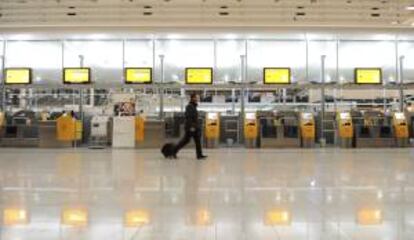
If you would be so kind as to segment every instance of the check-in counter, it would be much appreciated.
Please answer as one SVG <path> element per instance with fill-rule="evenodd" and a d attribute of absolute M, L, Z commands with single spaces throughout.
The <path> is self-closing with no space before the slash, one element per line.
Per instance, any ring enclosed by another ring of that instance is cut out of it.
<path fill-rule="evenodd" d="M 258 115 L 254 112 L 255 113 L 245 113 L 244 120 L 244 137 L 245 147 L 248 148 L 256 148 L 257 146 L 258 132 L 259 126 L 257 116 Z"/>
<path fill-rule="evenodd" d="M 134 148 L 135 146 L 135 117 L 133 116 L 121 116 L 119 117 L 114 117 L 112 127 L 113 127 L 112 132 L 112 146 L 115 148 Z"/>
<path fill-rule="evenodd" d="M 218 146 L 220 135 L 220 114 L 216 112 L 208 112 L 210 113 L 206 113 L 205 124 L 205 144 L 207 148 L 217 148 Z"/>
<path fill-rule="evenodd" d="M 29 111 L 21 111 L 13 115 L 13 116 L 9 121 L 5 121 L 6 123 L 3 129 L 1 140 L 1 146 L 6 147 L 37 147 L 39 144 L 39 133 L 37 123 L 34 117 L 34 113 Z M 7 124 L 7 122 L 10 123 L 12 124 Z"/>
<path fill-rule="evenodd" d="M 160 148 L 164 144 L 165 140 L 165 122 L 161 120 L 151 119 L 146 119 L 142 117 L 138 116 L 135 120 L 135 132 L 136 148 Z"/>
<path fill-rule="evenodd" d="M 406 116 L 403 112 L 397 112 L 393 114 L 393 124 L 395 141 L 396 147 L 405 147 L 409 146 L 409 133 L 408 122 Z"/>
<path fill-rule="evenodd" d="M 220 117 L 220 143 L 225 144 L 228 146 L 241 143 L 240 142 L 240 131 L 242 130 L 240 127 L 240 116 L 237 114 L 233 115 L 229 114 L 222 114 Z"/>
<path fill-rule="evenodd" d="M 264 114 L 262 113 L 259 114 L 260 126 L 260 140 L 259 140 L 261 148 L 300 148 L 301 142 L 299 132 L 299 125 L 298 116 L 296 112 L 279 112 L 275 114 L 271 113 Z"/>
<path fill-rule="evenodd" d="M 69 141 L 58 141 L 57 132 L 57 121 L 40 121 L 38 122 L 39 134 L 39 147 L 42 148 L 58 148 L 71 147 L 73 142 Z"/>
<path fill-rule="evenodd" d="M 387 117 L 381 112 L 373 111 L 375 112 L 366 112 L 362 114 L 363 120 L 357 122 L 361 123 L 355 126 L 355 146 L 358 148 L 384 148 L 391 147 L 395 146 L 394 130 L 391 124 L 391 119 Z"/>
<path fill-rule="evenodd" d="M 300 113 L 300 128 L 301 140 L 301 144 L 303 148 L 313 148 L 315 145 L 316 130 L 315 123 L 315 119 L 313 114 L 311 113 L 307 113 L 304 112 Z"/>
<path fill-rule="evenodd" d="M 353 124 L 352 117 L 350 112 L 339 112 L 338 111 L 336 121 L 337 119 L 337 129 L 338 143 L 341 148 L 352 148 L 353 146 L 354 130 Z"/>

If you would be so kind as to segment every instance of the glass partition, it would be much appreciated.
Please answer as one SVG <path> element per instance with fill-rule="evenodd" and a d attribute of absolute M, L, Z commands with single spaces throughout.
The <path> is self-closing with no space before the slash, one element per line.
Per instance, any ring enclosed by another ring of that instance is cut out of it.
<path fill-rule="evenodd" d="M 400 41 L 398 47 L 398 52 L 399 56 L 404 56 L 404 62 L 403 60 L 404 70 L 404 83 L 413 83 L 414 81 L 414 41 Z"/>
<path fill-rule="evenodd" d="M 224 84 L 234 82 L 241 82 L 241 56 L 246 55 L 245 40 L 217 40 L 216 45 L 216 62 L 215 77 L 216 83 Z"/>
<path fill-rule="evenodd" d="M 298 83 L 303 82 L 307 79 L 306 68 L 306 41 L 296 40 L 287 41 L 259 40 L 248 40 L 247 58 L 248 66 L 247 81 L 261 83 L 263 82 L 263 68 L 268 67 L 287 67 L 291 68 L 292 79 L 292 83 Z"/>
<path fill-rule="evenodd" d="M 83 63 L 84 67 L 90 67 L 92 70 L 92 82 L 96 85 L 108 84 L 113 83 L 121 85 L 123 82 L 123 50 L 122 41 L 64 41 L 64 67 L 80 67 L 81 61 L 81 55 L 83 58 Z"/>
<path fill-rule="evenodd" d="M 32 83 L 38 85 L 52 86 L 61 84 L 62 80 L 62 58 L 61 41 L 7 41 L 6 58 L 6 68 L 19 68 L 23 67 L 28 68 L 32 68 Z"/>
<path fill-rule="evenodd" d="M 209 67 L 213 68 L 215 64 L 214 55 L 214 40 L 184 40 L 173 39 L 169 40 L 156 40 L 156 60 L 158 70 L 160 65 L 159 55 L 164 55 L 164 64 L 165 82 L 174 82 L 185 83 L 185 68 L 192 67 L 198 68 L 199 67 Z M 155 80 L 159 82 L 160 76 L 160 71 L 157 71 Z"/>
<path fill-rule="evenodd" d="M 396 70 L 396 45 L 394 41 L 339 41 L 339 53 L 338 57 L 339 67 L 339 77 L 340 83 L 354 83 L 354 68 L 381 68 L 382 70 L 384 83 L 395 83 L 397 79 Z"/>
<path fill-rule="evenodd" d="M 337 78 L 337 41 L 327 40 L 313 40 L 308 42 L 308 81 L 313 82 L 321 82 L 321 63 L 322 63 L 321 59 L 322 55 L 326 55 L 325 66 L 325 70 L 326 74 L 325 77 L 325 82 L 328 83 L 332 82 L 336 82 Z"/>

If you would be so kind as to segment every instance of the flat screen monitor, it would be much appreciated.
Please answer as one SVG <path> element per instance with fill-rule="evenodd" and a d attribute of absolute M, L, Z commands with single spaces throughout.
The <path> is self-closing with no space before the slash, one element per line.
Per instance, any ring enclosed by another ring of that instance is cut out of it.
<path fill-rule="evenodd" d="M 207 114 L 207 119 L 210 120 L 217 120 L 218 118 L 218 113 L 211 113 L 211 112 Z"/>
<path fill-rule="evenodd" d="M 126 68 L 125 71 L 125 83 L 130 84 L 151 84 L 152 82 L 152 68 Z"/>
<path fill-rule="evenodd" d="M 355 83 L 358 84 L 382 84 L 382 69 L 378 68 L 356 68 L 355 71 Z"/>
<path fill-rule="evenodd" d="M 213 82 L 213 69 L 211 68 L 186 68 L 185 76 L 186 82 L 186 84 L 212 84 Z"/>
<path fill-rule="evenodd" d="M 63 80 L 64 84 L 90 84 L 91 82 L 91 69 L 89 68 L 64 68 L 63 73 Z"/>
<path fill-rule="evenodd" d="M 351 114 L 348 112 L 343 112 L 341 113 L 340 114 L 340 118 L 343 119 L 347 119 L 345 120 L 351 119 Z"/>
<path fill-rule="evenodd" d="M 266 84 L 290 84 L 291 82 L 291 69 L 289 68 L 264 68 L 263 79 L 263 83 Z"/>
<path fill-rule="evenodd" d="M 32 72 L 30 68 L 9 68 L 5 70 L 5 85 L 23 84 L 23 85 L 27 84 L 31 84 L 32 80 Z"/>
<path fill-rule="evenodd" d="M 313 118 L 313 114 L 311 113 L 302 113 L 302 119 L 305 120 L 312 120 Z"/>
<path fill-rule="evenodd" d="M 395 119 L 400 120 L 405 120 L 405 116 L 404 113 L 400 112 L 396 113 L 395 114 Z"/>
<path fill-rule="evenodd" d="M 256 113 L 246 113 L 245 115 L 245 119 L 248 120 L 256 120 Z"/>

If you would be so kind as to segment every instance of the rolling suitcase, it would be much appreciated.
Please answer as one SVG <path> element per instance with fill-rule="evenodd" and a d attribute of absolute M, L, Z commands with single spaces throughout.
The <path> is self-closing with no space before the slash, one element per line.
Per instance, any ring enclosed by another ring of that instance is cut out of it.
<path fill-rule="evenodd" d="M 161 152 L 165 158 L 171 159 L 173 158 L 175 145 L 171 143 L 169 143 L 165 144 L 161 149 Z"/>

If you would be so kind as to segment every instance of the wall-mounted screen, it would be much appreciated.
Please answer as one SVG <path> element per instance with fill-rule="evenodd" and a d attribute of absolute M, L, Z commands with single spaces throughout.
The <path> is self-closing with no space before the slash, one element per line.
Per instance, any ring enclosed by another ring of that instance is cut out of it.
<path fill-rule="evenodd" d="M 91 83 L 91 72 L 90 68 L 64 68 L 63 73 L 63 80 L 64 84 L 87 84 Z"/>
<path fill-rule="evenodd" d="M 358 84 L 382 84 L 382 70 L 379 68 L 356 68 L 355 71 L 355 83 Z"/>
<path fill-rule="evenodd" d="M 126 68 L 125 71 L 125 83 L 130 84 L 151 84 L 152 82 L 152 68 Z"/>
<path fill-rule="evenodd" d="M 291 82 L 291 69 L 289 68 L 264 68 L 263 79 L 263 83 L 266 84 L 290 84 Z"/>
<path fill-rule="evenodd" d="M 31 84 L 32 80 L 32 73 L 30 68 L 9 68 L 5 70 L 5 85 L 22 84 Z"/>
<path fill-rule="evenodd" d="M 186 80 L 186 84 L 212 84 L 213 82 L 213 69 L 211 68 L 186 68 L 186 72 L 185 74 Z"/>

